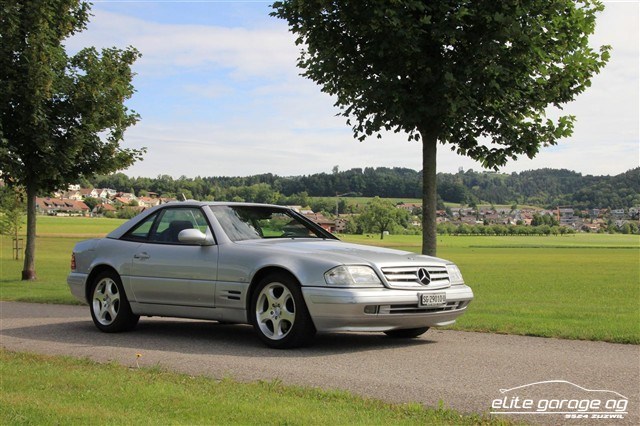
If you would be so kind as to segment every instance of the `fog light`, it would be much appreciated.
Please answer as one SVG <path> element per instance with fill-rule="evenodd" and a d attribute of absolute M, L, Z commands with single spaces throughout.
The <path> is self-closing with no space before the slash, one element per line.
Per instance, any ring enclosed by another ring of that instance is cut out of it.
<path fill-rule="evenodd" d="M 367 305 L 366 307 L 365 305 L 364 312 L 366 314 L 377 314 L 378 310 L 378 306 L 374 305 Z"/>
<path fill-rule="evenodd" d="M 380 305 L 379 308 L 378 313 L 381 314 L 390 314 L 391 309 L 391 305 Z"/>

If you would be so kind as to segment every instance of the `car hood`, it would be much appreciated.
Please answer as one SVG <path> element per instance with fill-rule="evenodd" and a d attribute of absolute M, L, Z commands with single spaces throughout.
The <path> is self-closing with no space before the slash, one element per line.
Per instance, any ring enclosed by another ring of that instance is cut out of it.
<path fill-rule="evenodd" d="M 417 254 L 410 252 L 392 249 L 348 243 L 337 240 L 284 239 L 264 239 L 260 240 L 248 240 L 234 243 L 241 245 L 265 249 L 269 252 L 275 252 L 292 256 L 320 256 L 326 260 L 341 264 L 368 264 L 373 263 L 380 266 L 389 265 L 408 265 L 415 264 L 444 265 L 451 262 L 439 258 Z"/>

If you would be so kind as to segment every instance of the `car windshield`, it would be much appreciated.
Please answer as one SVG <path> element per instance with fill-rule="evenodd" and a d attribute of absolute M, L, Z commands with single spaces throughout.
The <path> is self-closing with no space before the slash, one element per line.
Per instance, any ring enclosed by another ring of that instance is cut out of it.
<path fill-rule="evenodd" d="M 279 238 L 331 238 L 331 234 L 309 221 L 296 215 L 288 210 L 275 207 L 263 206 L 210 206 L 211 210 L 227 235 L 233 241 L 240 241 L 256 239 Z"/>

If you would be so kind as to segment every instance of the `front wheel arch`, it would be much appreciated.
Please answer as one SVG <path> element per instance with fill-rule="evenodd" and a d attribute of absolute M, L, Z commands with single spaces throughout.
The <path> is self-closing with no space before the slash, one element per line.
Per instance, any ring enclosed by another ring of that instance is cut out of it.
<path fill-rule="evenodd" d="M 284 268 L 275 266 L 265 267 L 257 271 L 252 278 L 246 297 L 245 310 L 250 313 L 251 306 L 251 302 L 257 287 L 260 282 L 266 277 L 270 275 L 274 275 L 283 274 L 288 276 L 298 284 L 298 286 L 301 286 L 300 282 L 294 274 L 290 271 Z M 250 314 L 248 317 L 250 321 Z"/>

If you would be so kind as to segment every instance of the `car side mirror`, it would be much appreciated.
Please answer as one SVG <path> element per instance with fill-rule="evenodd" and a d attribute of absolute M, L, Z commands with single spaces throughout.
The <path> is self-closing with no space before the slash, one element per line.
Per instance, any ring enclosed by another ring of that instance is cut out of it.
<path fill-rule="evenodd" d="M 178 241 L 182 243 L 190 244 L 195 245 L 212 245 L 213 243 L 207 236 L 206 234 L 197 229 L 183 229 L 178 235 Z"/>

